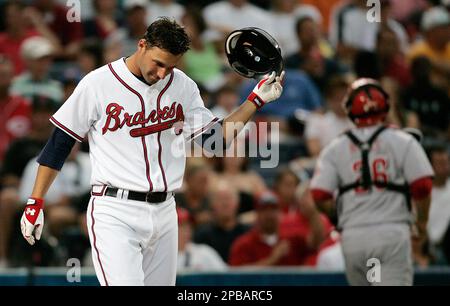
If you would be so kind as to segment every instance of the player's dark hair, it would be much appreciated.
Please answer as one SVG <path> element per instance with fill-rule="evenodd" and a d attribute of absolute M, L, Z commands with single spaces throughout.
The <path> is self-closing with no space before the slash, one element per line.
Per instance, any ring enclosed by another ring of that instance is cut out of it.
<path fill-rule="evenodd" d="M 149 47 L 157 47 L 164 50 L 169 52 L 174 55 L 182 54 L 189 50 L 190 40 L 186 32 L 183 27 L 182 27 L 173 20 L 166 17 L 161 17 L 155 21 L 148 27 L 146 32 L 143 38 L 145 39 Z"/>

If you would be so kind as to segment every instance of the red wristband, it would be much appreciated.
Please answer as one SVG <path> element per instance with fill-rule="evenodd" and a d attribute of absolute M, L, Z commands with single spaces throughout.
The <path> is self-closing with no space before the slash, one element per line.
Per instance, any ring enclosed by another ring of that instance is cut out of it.
<path fill-rule="evenodd" d="M 256 93 L 252 92 L 248 97 L 247 99 L 254 104 L 257 109 L 259 109 L 264 106 L 265 103 Z"/>
<path fill-rule="evenodd" d="M 27 207 L 28 205 L 32 205 L 40 208 L 43 208 L 44 204 L 44 200 L 40 198 L 30 197 L 29 198 L 27 201 L 27 205 L 26 203 Z"/>

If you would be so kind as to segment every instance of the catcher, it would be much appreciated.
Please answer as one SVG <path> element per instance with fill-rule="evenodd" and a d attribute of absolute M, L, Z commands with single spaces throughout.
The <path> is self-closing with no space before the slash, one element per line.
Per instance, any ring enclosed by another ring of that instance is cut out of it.
<path fill-rule="evenodd" d="M 389 109 L 388 95 L 377 81 L 364 78 L 357 80 L 352 84 L 344 101 L 344 107 L 349 117 L 357 127 L 341 135 L 323 149 L 320 155 L 311 184 L 313 198 L 320 209 L 331 215 L 336 214 L 338 228 L 342 233 L 342 246 L 345 259 L 347 281 L 352 285 L 413 285 L 413 269 L 411 245 L 411 232 L 416 239 L 422 239 L 426 234 L 426 229 L 432 184 L 433 170 L 421 145 L 410 133 L 386 126 L 384 122 Z M 372 269 L 374 264 L 378 265 L 379 273 Z M 416 214 L 416 221 L 412 218 Z"/>

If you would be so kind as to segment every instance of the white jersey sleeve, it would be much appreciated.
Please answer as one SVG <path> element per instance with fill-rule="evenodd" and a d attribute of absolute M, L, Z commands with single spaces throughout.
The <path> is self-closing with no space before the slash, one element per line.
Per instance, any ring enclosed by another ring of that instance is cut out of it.
<path fill-rule="evenodd" d="M 100 116 L 98 111 L 96 95 L 94 90 L 89 82 L 89 75 L 81 80 L 70 97 L 67 100 L 50 119 L 53 124 L 75 139 L 81 142 L 93 124 Z"/>
<path fill-rule="evenodd" d="M 185 121 L 184 134 L 186 141 L 190 141 L 199 135 L 206 131 L 218 121 L 219 121 L 219 118 L 215 117 L 209 109 L 205 107 L 198 88 L 195 82 L 192 86 L 192 94 L 190 100 L 190 105 L 185 114 Z"/>
<path fill-rule="evenodd" d="M 318 189 L 332 193 L 339 187 L 339 181 L 338 168 L 336 165 L 336 161 L 332 143 L 322 150 L 319 156 L 314 173 L 311 183 L 311 189 Z"/>
<path fill-rule="evenodd" d="M 409 142 L 407 150 L 405 152 L 404 162 L 403 166 L 404 176 L 406 180 L 409 184 L 413 183 L 415 180 L 426 177 L 430 177 L 434 175 L 432 167 L 427 157 L 425 152 L 419 143 L 416 140 L 412 139 Z"/>

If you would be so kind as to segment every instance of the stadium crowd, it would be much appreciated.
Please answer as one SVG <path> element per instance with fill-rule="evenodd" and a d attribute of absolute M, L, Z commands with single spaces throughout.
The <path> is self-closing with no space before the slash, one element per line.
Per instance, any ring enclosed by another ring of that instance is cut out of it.
<path fill-rule="evenodd" d="M 189 157 L 183 187 L 176 195 L 179 227 L 179 254 L 178 271 L 222 271 L 234 266 L 306 266 L 323 270 L 344 270 L 344 263 L 334 222 L 317 210 L 308 191 L 308 181 L 313 173 L 316 159 L 323 147 L 353 124 L 347 117 L 341 105 L 350 83 L 359 76 L 378 79 L 390 96 L 391 107 L 387 122 L 400 128 L 411 127 L 419 129 L 424 136 L 422 141 L 435 172 L 427 240 L 413 242 L 413 255 L 417 268 L 450 264 L 450 20 L 448 0 L 380 0 L 379 17 L 366 0 L 231 0 L 227 1 L 195 0 L 190 1 L 154 0 L 81 0 L 81 20 L 69 22 L 72 7 L 64 0 L 0 0 L 0 267 L 39 266 L 65 266 L 68 258 L 79 258 L 86 267 L 92 265 L 85 216 L 90 194 L 90 163 L 87 142 L 76 145 L 46 197 L 46 224 L 43 239 L 32 248 L 21 238 L 19 220 L 26 200 L 30 194 L 37 169 L 36 157 L 44 146 L 54 127 L 48 119 L 71 94 L 80 79 L 91 71 L 109 62 L 132 54 L 149 24 L 160 16 L 169 16 L 184 25 L 191 39 L 191 49 L 185 54 L 179 67 L 198 84 L 205 104 L 218 117 L 226 116 L 243 102 L 256 81 L 242 78 L 229 67 L 224 54 L 224 38 L 233 30 L 249 26 L 259 27 L 271 33 L 280 44 L 284 59 L 286 78 L 283 95 L 277 102 L 266 106 L 253 118 L 258 134 L 280 148 L 278 164 L 275 168 L 260 167 L 263 157 Z M 251 133 L 238 138 L 236 143 L 248 148 Z M 279 130 L 268 130 L 263 123 L 278 123 Z"/>

